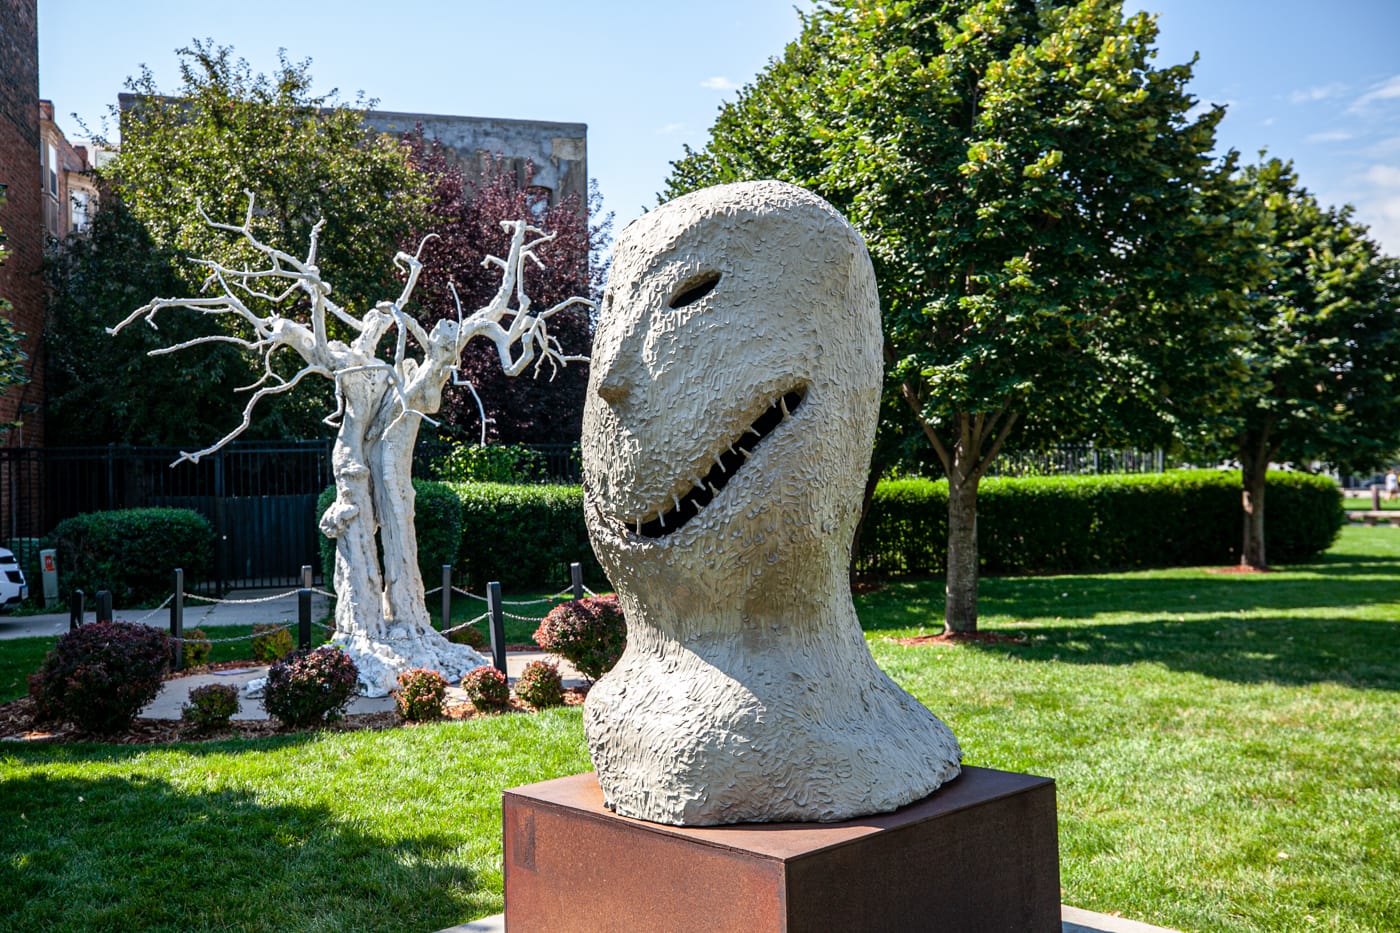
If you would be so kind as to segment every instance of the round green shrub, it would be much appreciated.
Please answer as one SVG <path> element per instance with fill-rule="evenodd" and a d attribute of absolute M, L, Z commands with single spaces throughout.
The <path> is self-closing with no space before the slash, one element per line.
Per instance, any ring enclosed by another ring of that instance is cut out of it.
<path fill-rule="evenodd" d="M 266 663 L 274 663 L 288 656 L 294 648 L 293 640 L 289 630 L 285 624 L 257 623 L 253 625 L 253 637 L 251 641 L 251 652 L 255 660 Z"/>
<path fill-rule="evenodd" d="M 503 673 L 491 666 L 481 666 L 470 671 L 462 678 L 461 686 L 468 698 L 479 711 L 503 710 L 509 706 L 510 690 L 507 679 Z"/>
<path fill-rule="evenodd" d="M 562 678 L 556 664 L 541 660 L 535 660 L 526 665 L 516 683 L 515 692 L 517 697 L 532 707 L 539 709 L 563 705 L 563 687 Z"/>
<path fill-rule="evenodd" d="M 29 688 L 35 702 L 36 714 L 41 720 L 70 721 L 85 731 L 106 735 L 128 726 L 143 707 L 156 698 L 170 664 L 171 643 L 166 633 L 142 624 L 114 621 L 87 624 L 60 637 L 36 673 L 29 678 Z"/>
<path fill-rule="evenodd" d="M 212 650 L 212 642 L 208 640 L 207 634 L 201 628 L 194 628 L 183 631 L 183 656 L 184 664 L 188 667 L 199 666 L 208 663 Z"/>
<path fill-rule="evenodd" d="M 61 592 L 66 598 L 73 589 L 83 589 L 90 597 L 100 590 L 109 590 L 119 605 L 161 600 L 170 594 L 172 570 L 178 567 L 185 570 L 186 587 L 209 577 L 215 535 L 209 520 L 194 510 L 173 508 L 141 508 L 81 514 L 58 523 L 42 544 L 57 549 Z"/>
<path fill-rule="evenodd" d="M 626 622 L 616 594 L 566 602 L 552 609 L 545 617 L 535 633 L 535 641 L 546 650 L 562 656 L 590 680 L 595 680 L 615 665 L 626 647 Z"/>
<path fill-rule="evenodd" d="M 269 669 L 263 701 L 268 713 L 288 726 L 302 728 L 335 721 L 343 716 L 356 690 L 358 670 L 352 659 L 339 647 L 327 645 L 307 651 L 295 651 L 285 660 L 275 664 Z"/>
<path fill-rule="evenodd" d="M 448 683 L 438 671 L 424 668 L 406 670 L 397 677 L 398 688 L 395 692 L 396 708 L 403 719 L 410 722 L 420 722 L 438 719 L 444 715 L 444 705 Z"/>
<path fill-rule="evenodd" d="M 461 557 L 468 581 L 500 581 L 507 593 L 540 587 L 561 588 L 570 585 L 569 563 L 580 562 L 585 580 L 601 580 L 605 577 L 593 554 L 585 525 L 582 487 L 574 485 L 515 485 L 484 483 L 461 483 L 451 485 L 461 502 L 463 538 L 469 542 L 491 542 L 491 547 L 467 547 Z"/>
<path fill-rule="evenodd" d="M 484 649 L 488 643 L 487 637 L 474 625 L 463 625 L 447 633 L 448 640 L 453 643 L 466 645 L 477 651 Z"/>
<path fill-rule="evenodd" d="M 181 712 L 182 720 L 190 724 L 198 731 L 205 732 L 226 727 L 231 717 L 240 710 L 239 692 L 237 687 L 227 684 L 208 684 L 193 689 L 190 693 L 188 702 L 183 705 Z"/>

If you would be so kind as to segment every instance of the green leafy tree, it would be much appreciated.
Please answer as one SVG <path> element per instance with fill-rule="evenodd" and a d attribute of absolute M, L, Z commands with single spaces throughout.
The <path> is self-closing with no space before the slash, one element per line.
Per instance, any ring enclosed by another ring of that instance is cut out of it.
<path fill-rule="evenodd" d="M 1267 567 L 1265 544 L 1265 473 L 1270 463 L 1328 464 L 1348 472 L 1382 464 L 1400 444 L 1400 260 L 1383 255 L 1364 227 L 1353 220 L 1351 208 L 1324 208 L 1301 186 L 1291 166 L 1276 159 L 1248 168 L 1244 175 L 1271 220 L 1268 254 L 1273 273 L 1249 294 L 1250 326 L 1242 354 L 1252 376 L 1227 436 L 1225 450 L 1239 460 L 1242 469 L 1244 522 L 1241 564 L 1257 568 Z"/>
<path fill-rule="evenodd" d="M 989 466 L 1009 441 L 1029 447 L 1057 440 L 1164 443 L 1191 412 L 1225 405 L 1239 379 L 1231 353 L 1239 312 L 1228 288 L 1250 265 L 1254 219 L 1229 177 L 1233 155 L 1218 163 L 1211 158 L 1219 107 L 1191 118 L 1190 65 L 1152 67 L 1155 19 L 1143 14 L 1124 20 L 1119 2 L 830 0 L 805 18 L 801 36 L 720 114 L 707 145 L 676 162 L 665 195 L 746 178 L 775 177 L 809 187 L 843 210 L 865 237 L 875 263 L 883 303 L 888 386 L 934 451 L 950 483 L 946 622 L 956 632 L 974 631 L 977 623 L 977 488 Z"/>
<path fill-rule="evenodd" d="M 312 226 L 322 220 L 317 265 L 326 280 L 335 281 L 340 306 L 358 310 L 399 289 L 391 259 L 426 216 L 430 183 L 410 165 L 404 143 L 389 136 L 366 134 L 358 110 L 313 89 L 308 62 L 292 63 L 284 55 L 274 75 L 253 74 L 247 62 L 207 40 L 178 51 L 181 83 L 172 94 L 162 94 L 148 69 L 128 81 L 119 150 L 98 172 L 103 201 L 89 239 L 76 238 L 53 266 L 48 348 L 57 378 L 49 389 L 62 440 L 69 443 L 118 441 L 181 444 L 225 433 L 238 420 L 241 407 L 228 389 L 253 383 L 261 376 L 261 361 L 231 345 L 209 345 L 199 358 L 148 360 L 145 351 L 199 336 L 229 333 L 226 315 L 181 322 L 175 335 L 135 327 L 113 338 L 102 332 L 157 292 L 168 295 L 191 294 L 201 287 L 206 272 L 187 258 L 202 257 L 234 269 L 261 260 L 245 240 L 219 235 L 199 214 L 221 219 L 241 216 L 251 191 L 259 207 L 252 229 L 263 243 L 308 243 Z M 328 386 L 319 392 L 287 394 L 261 412 L 251 436 L 319 436 L 328 431 L 319 421 L 330 408 Z M 179 383 L 192 365 L 200 368 L 200 379 Z"/>

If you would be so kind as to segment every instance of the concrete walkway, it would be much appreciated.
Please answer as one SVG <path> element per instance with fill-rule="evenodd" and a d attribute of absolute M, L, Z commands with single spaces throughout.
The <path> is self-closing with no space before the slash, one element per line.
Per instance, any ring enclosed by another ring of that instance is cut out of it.
<path fill-rule="evenodd" d="M 1092 912 L 1064 905 L 1062 909 L 1062 933 L 1176 933 L 1171 930 L 1127 919 Z M 439 933 L 505 933 L 504 915 L 499 914 L 449 928 Z"/>

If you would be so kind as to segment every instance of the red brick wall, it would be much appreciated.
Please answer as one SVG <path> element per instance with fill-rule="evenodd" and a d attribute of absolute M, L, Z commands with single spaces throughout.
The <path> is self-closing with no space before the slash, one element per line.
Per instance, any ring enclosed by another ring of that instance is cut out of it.
<path fill-rule="evenodd" d="M 26 336 L 24 347 L 29 356 L 30 384 L 10 389 L 0 400 L 0 422 L 24 420 L 23 443 L 27 446 L 43 446 L 43 402 L 42 333 L 44 314 L 44 294 L 42 278 L 43 244 L 38 81 L 37 0 L 5 0 L 0 3 L 0 183 L 6 186 L 6 203 L 0 207 L 0 227 L 6 236 L 4 265 L 0 267 L 0 294 L 12 304 L 11 318 Z M 19 444 L 19 432 L 14 431 L 2 442 L 10 447 Z M 20 412 L 31 405 L 37 406 L 36 410 Z"/>

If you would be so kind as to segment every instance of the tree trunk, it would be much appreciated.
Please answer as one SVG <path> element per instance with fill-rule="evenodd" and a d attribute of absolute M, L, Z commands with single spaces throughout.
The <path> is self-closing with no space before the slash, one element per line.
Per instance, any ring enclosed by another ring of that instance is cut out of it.
<path fill-rule="evenodd" d="M 970 633 L 977 631 L 978 609 L 978 582 L 977 496 L 980 474 L 967 475 L 956 461 L 949 477 L 949 510 L 945 616 L 946 630 L 956 633 Z"/>
<path fill-rule="evenodd" d="M 1266 477 L 1268 457 L 1247 456 L 1242 459 L 1243 538 L 1240 561 L 1242 565 L 1257 569 L 1267 569 L 1264 532 L 1264 520 Z"/>

